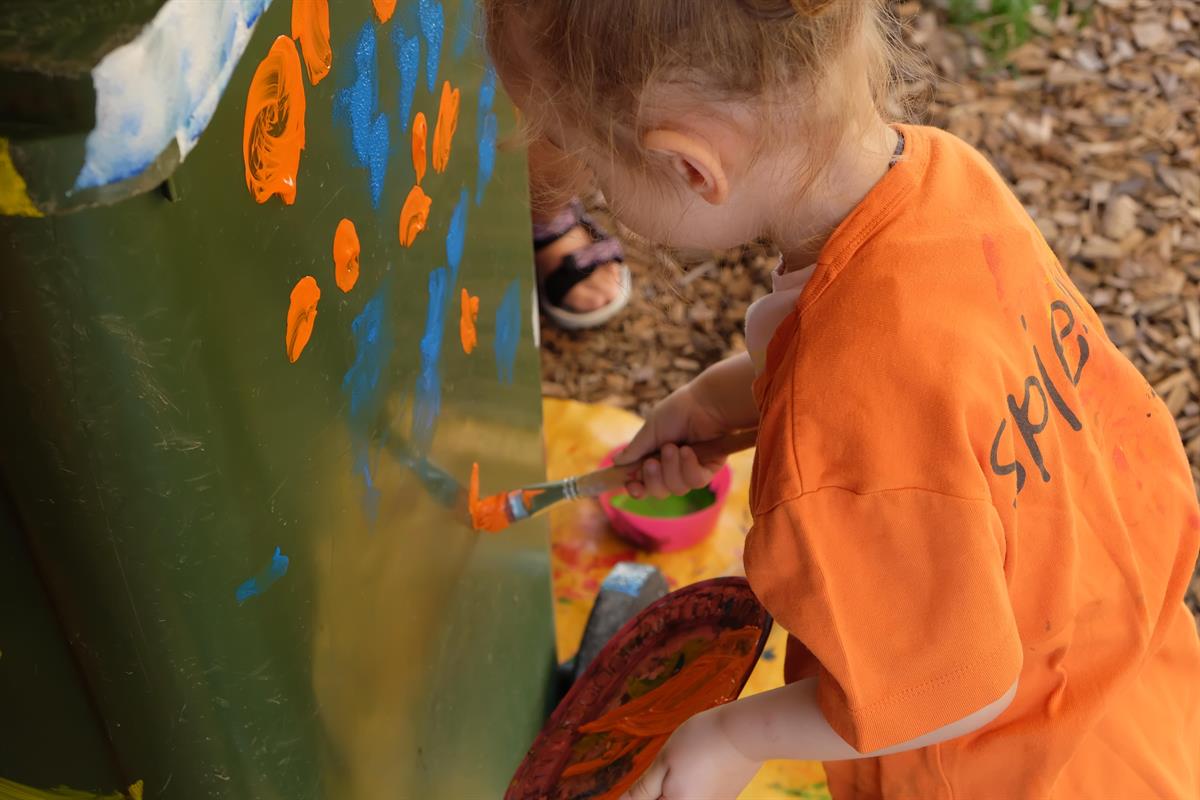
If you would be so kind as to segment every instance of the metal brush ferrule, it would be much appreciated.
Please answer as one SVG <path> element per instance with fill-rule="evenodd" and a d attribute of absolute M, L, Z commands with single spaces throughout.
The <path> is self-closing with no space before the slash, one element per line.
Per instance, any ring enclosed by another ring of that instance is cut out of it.
<path fill-rule="evenodd" d="M 565 499 L 571 501 L 578 499 L 581 496 L 578 484 L 578 476 L 565 479 L 562 484 L 562 490 Z"/>

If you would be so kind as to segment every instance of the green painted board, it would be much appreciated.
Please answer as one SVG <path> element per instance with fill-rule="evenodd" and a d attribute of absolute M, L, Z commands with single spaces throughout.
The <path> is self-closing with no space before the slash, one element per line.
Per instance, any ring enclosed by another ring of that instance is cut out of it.
<path fill-rule="evenodd" d="M 476 534 L 394 454 L 412 447 L 463 484 L 478 460 L 485 494 L 544 479 L 525 164 L 518 152 L 500 152 L 492 181 L 480 181 L 478 141 L 488 115 L 485 66 L 474 37 L 460 35 L 461 4 L 448 3 L 435 92 L 426 83 L 428 40 L 420 31 L 416 0 L 400 2 L 391 21 L 379 25 L 368 1 L 332 4 L 333 70 L 317 87 L 305 80 L 307 133 L 294 204 L 256 203 L 247 190 L 242 161 L 243 119 L 251 77 L 277 35 L 289 33 L 290 2 L 276 0 L 258 21 L 211 122 L 165 188 L 65 215 L 36 218 L 0 217 L 0 471 L 30 563 L 0 562 L 0 581 L 19 573 L 35 604 L 54 608 L 0 628 L 0 704 L 29 716 L 36 703 L 8 704 L 17 694 L 50 702 L 62 679 L 31 677 L 22 642 L 42 641 L 53 617 L 111 752 L 94 753 L 97 737 L 55 737 L 51 725 L 0 715 L 0 776 L 110 791 L 143 779 L 147 798 L 458 798 L 499 796 L 545 715 L 553 664 L 547 530 L 537 519 L 496 537 Z M 412 109 L 428 115 L 431 139 L 443 79 L 461 89 L 461 112 L 448 169 L 421 182 L 433 202 L 427 229 L 406 249 L 396 236 L 401 207 L 415 180 L 408 139 L 398 120 L 400 80 L 393 56 L 397 28 L 419 36 L 422 63 Z M 336 95 L 352 86 L 354 51 L 365 30 L 375 33 L 378 86 L 372 118 L 387 116 L 391 140 L 378 208 L 372 203 L 368 170 L 358 165 L 348 121 L 335 119 Z M 310 274 L 322 290 L 312 337 L 294 364 L 285 353 L 285 325 L 292 288 Z M 361 242 L 361 277 L 348 294 L 336 287 L 331 254 L 334 230 L 343 216 L 354 220 Z M 459 342 L 460 290 L 479 296 L 478 347 L 468 356 Z M 458 203 L 465 208 L 465 246 L 457 276 L 448 268 L 447 235 Z M 492 103 L 501 136 L 515 127 L 511 108 L 500 94 Z M 270 582 L 275 548 L 288 559 L 286 573 Z M 239 590 L 257 575 L 264 590 L 239 602 Z"/>

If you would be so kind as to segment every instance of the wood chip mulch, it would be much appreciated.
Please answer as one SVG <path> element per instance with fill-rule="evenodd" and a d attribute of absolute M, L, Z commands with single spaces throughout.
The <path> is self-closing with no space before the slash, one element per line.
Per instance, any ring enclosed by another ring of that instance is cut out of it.
<path fill-rule="evenodd" d="M 1192 0 L 1078 0 L 1062 3 L 1058 17 L 1033 16 L 1034 37 L 998 62 L 984 51 L 971 31 L 949 26 L 935 2 L 897 2 L 908 40 L 926 53 L 933 66 L 927 122 L 951 131 L 983 151 L 1007 179 L 1077 283 L 1104 319 L 1109 335 L 1146 376 L 1177 419 L 1196 482 L 1200 485 L 1200 78 L 1200 4 Z M 742 328 L 746 306 L 769 289 L 770 253 L 758 245 L 706 258 L 684 268 L 630 238 L 627 242 L 635 288 L 628 310 L 602 330 L 567 334 L 542 319 L 543 393 L 550 396 L 609 403 L 642 412 L 711 363 L 743 348 Z M 1200 571 L 1192 582 L 1189 603 L 1200 621 Z"/>

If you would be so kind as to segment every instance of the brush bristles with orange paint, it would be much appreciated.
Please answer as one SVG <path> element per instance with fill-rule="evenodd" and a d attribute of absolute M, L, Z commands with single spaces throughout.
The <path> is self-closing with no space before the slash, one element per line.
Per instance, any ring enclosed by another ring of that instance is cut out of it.
<path fill-rule="evenodd" d="M 656 453 L 631 464 L 614 466 L 558 481 L 538 484 L 481 498 L 479 496 L 479 469 L 476 463 L 473 468 L 468 496 L 468 504 L 473 527 L 477 530 L 495 533 L 503 531 L 511 524 L 538 515 L 560 502 L 587 497 L 597 497 L 607 492 L 618 490 L 639 476 L 645 461 L 660 458 L 660 454 Z M 754 446 L 757 430 L 748 430 L 727 435 L 711 441 L 690 445 L 701 462 L 722 458 Z"/>

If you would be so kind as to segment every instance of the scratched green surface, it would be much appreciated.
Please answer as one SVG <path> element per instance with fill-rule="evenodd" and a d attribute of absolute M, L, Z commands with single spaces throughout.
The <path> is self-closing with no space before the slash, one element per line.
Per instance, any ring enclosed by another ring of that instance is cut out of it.
<path fill-rule="evenodd" d="M 398 213 L 414 179 L 407 137 L 395 122 L 398 87 L 388 24 L 379 29 L 380 109 L 393 119 L 386 187 L 378 211 L 370 203 L 366 171 L 354 165 L 347 131 L 333 122 L 332 101 L 371 3 L 333 4 L 334 71 L 316 88 L 306 82 L 307 134 L 295 205 L 255 204 L 245 187 L 240 144 L 246 93 L 254 70 L 276 36 L 289 31 L 290 2 L 276 0 L 257 27 L 208 131 L 174 176 L 178 201 L 153 191 L 113 205 L 45 219 L 0 218 L 0 473 L 16 519 L 0 570 L 5 608 L 28 605 L 0 626 L 0 775 L 27 783 L 109 791 L 144 778 L 147 798 L 497 798 L 542 720 L 551 683 L 552 647 L 546 528 L 536 520 L 494 537 L 478 537 L 387 452 L 407 435 L 432 269 L 445 264 L 445 234 L 461 186 L 476 193 L 477 94 L 484 68 L 476 44 L 455 59 L 458 2 L 448 3 L 440 76 L 463 88 L 461 112 L 449 170 L 422 181 L 433 202 L 430 225 L 409 251 L 397 242 Z M 442 408 L 429 459 L 465 483 L 473 460 L 481 463 L 485 493 L 543 479 L 538 363 L 531 327 L 532 274 L 523 158 L 503 151 L 481 207 L 471 203 L 465 255 L 446 313 L 441 361 Z M 382 413 L 369 426 L 371 462 L 380 501 L 374 521 L 366 510 L 362 477 L 354 474 L 349 406 L 341 381 L 356 357 L 351 322 L 376 294 L 384 298 L 392 356 L 378 383 Z M 283 353 L 290 288 L 311 273 L 323 292 L 312 340 L 295 365 Z M 512 384 L 500 383 L 493 354 L 496 309 L 511 282 L 520 282 L 520 335 Z M 348 295 L 335 288 L 330 252 L 334 228 L 343 215 L 355 220 L 362 243 L 362 277 Z M 263 593 L 238 606 L 236 588 L 263 569 L 277 546 L 290 558 L 288 574 Z M 481 296 L 478 349 L 466 356 L 458 342 L 459 288 Z M 413 106 L 435 121 L 438 97 L 427 92 L 423 65 Z M 495 101 L 502 134 L 514 124 L 503 96 Z M 414 2 L 398 4 L 396 21 L 413 12 Z M 78 675 L 79 691 L 62 689 L 68 674 Z M 44 633 L 55 618 L 60 646 Z"/>

